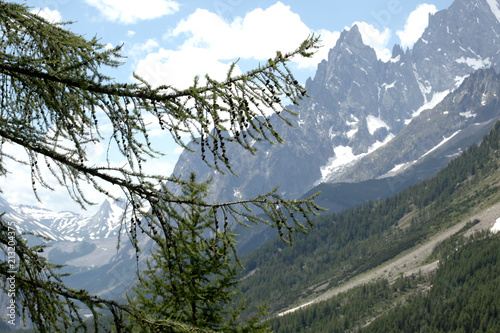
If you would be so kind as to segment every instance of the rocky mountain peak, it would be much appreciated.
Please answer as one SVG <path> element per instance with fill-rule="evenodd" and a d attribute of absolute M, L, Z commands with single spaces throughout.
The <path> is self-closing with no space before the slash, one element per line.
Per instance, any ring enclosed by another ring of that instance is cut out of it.
<path fill-rule="evenodd" d="M 421 37 L 414 46 L 411 52 L 412 61 L 415 69 L 419 75 L 419 84 L 426 100 L 431 100 L 434 93 L 444 91 L 452 88 L 453 82 L 458 82 L 472 72 L 478 69 L 492 66 L 499 70 L 498 49 L 500 45 L 500 22 L 492 9 L 498 5 L 497 0 L 460 0 L 452 3 L 448 10 L 440 11 L 430 17 L 429 25 Z"/>
<path fill-rule="evenodd" d="M 397 59 L 397 58 L 405 55 L 404 51 L 400 45 L 399 44 L 395 44 L 393 47 L 391 55 L 391 59 Z"/>
<path fill-rule="evenodd" d="M 340 41 L 340 44 L 344 43 L 348 45 L 354 49 L 358 49 L 362 48 L 366 46 L 363 42 L 362 36 L 358 25 L 355 24 L 349 29 L 344 30 L 341 34 L 341 35 L 339 39 L 338 45 Z"/>
<path fill-rule="evenodd" d="M 112 212 L 111 205 L 109 201 L 110 200 L 105 199 L 103 203 L 101 205 L 98 211 L 94 216 L 94 218 L 99 219 L 105 218 L 109 218 L 109 217 Z"/>
<path fill-rule="evenodd" d="M 279 130 L 287 145 L 272 146 L 256 143 L 255 147 L 261 150 L 256 158 L 241 149 L 232 147 L 229 158 L 235 163 L 234 169 L 237 174 L 246 176 L 237 179 L 230 176 L 214 175 L 213 171 L 205 167 L 197 154 L 182 154 L 173 173 L 186 175 L 193 171 L 200 175 L 200 180 L 214 176 L 214 197 L 218 202 L 253 196 L 281 185 L 280 191 L 287 196 L 299 196 L 319 182 L 334 181 L 366 156 L 372 154 L 393 139 L 425 110 L 433 109 L 450 93 L 457 89 L 467 77 L 478 69 L 492 67 L 499 69 L 500 22 L 493 9 L 499 0 L 456 0 L 450 8 L 431 15 L 428 27 L 412 49 L 405 51 L 398 45 L 393 46 L 392 59 L 386 62 L 378 60 L 374 49 L 363 43 L 362 33 L 357 25 L 342 32 L 334 48 L 329 51 L 328 59 L 319 64 L 314 78 L 307 81 L 306 86 L 313 97 L 295 109 L 301 115 L 292 121 L 296 127 L 292 129 L 279 125 Z M 427 124 L 428 131 L 432 129 L 437 124 Z M 441 129 L 434 128 L 439 134 Z"/>

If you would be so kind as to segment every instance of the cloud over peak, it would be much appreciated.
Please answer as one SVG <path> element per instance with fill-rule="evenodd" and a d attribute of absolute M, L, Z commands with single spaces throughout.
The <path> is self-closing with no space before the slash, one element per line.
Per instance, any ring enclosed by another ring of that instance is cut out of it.
<path fill-rule="evenodd" d="M 427 4 L 422 4 L 417 7 L 417 9 L 410 14 L 407 20 L 405 25 L 404 30 L 397 31 L 397 34 L 400 39 L 402 48 L 404 49 L 412 47 L 416 41 L 420 38 L 427 27 L 429 23 L 429 14 L 434 14 L 437 12 L 437 8 L 433 5 Z"/>
<path fill-rule="evenodd" d="M 52 10 L 48 8 L 41 9 L 39 8 L 33 8 L 30 12 L 41 17 L 50 22 L 55 23 L 60 22 L 62 21 L 62 17 L 59 11 L 55 10 Z"/>

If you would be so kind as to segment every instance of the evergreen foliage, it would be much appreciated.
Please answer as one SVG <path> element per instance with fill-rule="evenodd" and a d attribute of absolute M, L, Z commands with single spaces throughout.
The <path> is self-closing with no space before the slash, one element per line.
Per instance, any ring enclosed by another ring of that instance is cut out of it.
<path fill-rule="evenodd" d="M 274 332 L 404 332 L 496 332 L 500 330 L 500 300 L 497 296 L 500 288 L 500 236 L 481 232 L 465 239 L 462 234 L 449 242 L 458 246 L 441 253 L 439 269 L 433 274 L 400 277 L 390 284 L 387 280 L 381 280 L 354 288 L 327 301 L 315 304 L 282 317 L 273 318 L 269 322 Z"/>
<path fill-rule="evenodd" d="M 7 176 L 9 160 L 31 167 L 31 183 L 36 196 L 41 188 L 55 190 L 50 184 L 54 181 L 66 189 L 70 197 L 83 207 L 92 203 L 83 186 L 88 186 L 115 199 L 109 192 L 110 187 L 117 186 L 122 190 L 128 206 L 122 224 L 137 252 L 141 251 L 137 237 L 143 233 L 158 244 L 160 250 L 164 244 L 160 235 L 167 237 L 169 228 L 182 225 L 188 211 L 193 217 L 213 211 L 212 229 L 217 231 L 227 216 L 238 223 L 266 223 L 277 228 L 282 239 L 290 243 L 292 233 L 307 230 L 311 222 L 310 218 L 319 208 L 313 201 L 313 196 L 303 200 L 284 200 L 276 190 L 249 199 L 224 203 L 205 202 L 196 196 L 176 194 L 176 187 L 194 188 L 191 180 L 184 180 L 174 175 L 147 174 L 143 167 L 146 162 L 167 153 L 155 147 L 149 138 L 150 122 L 154 121 L 182 147 L 189 149 L 198 148 L 204 161 L 218 172 L 232 172 L 231 163 L 226 155 L 226 147 L 230 144 L 238 145 L 252 152 L 251 140 L 281 143 L 282 139 L 271 124 L 269 110 L 274 110 L 274 116 L 288 122 L 287 117 L 296 114 L 283 105 L 288 100 L 296 104 L 308 95 L 286 66 L 293 56 L 311 56 L 317 46 L 318 37 L 310 36 L 294 52 L 278 53 L 264 64 L 243 75 L 233 75 L 233 66 L 224 81 L 219 82 L 207 76 L 203 85 L 197 77 L 190 88 L 182 90 L 169 86 L 154 87 L 138 76 L 135 84 L 119 83 L 102 74 L 106 69 L 120 66 L 120 46 L 108 49 L 95 38 L 88 40 L 67 30 L 64 24 L 53 24 L 30 12 L 26 6 L 0 1 L 0 175 Z M 31 320 L 39 332 L 66 331 L 67 326 L 79 331 L 88 330 L 77 309 L 81 306 L 88 307 L 93 314 L 93 329 L 100 328 L 100 308 L 107 308 L 113 316 L 115 331 L 125 332 L 125 316 L 155 330 L 192 331 L 207 331 L 170 318 L 145 318 L 137 308 L 98 298 L 85 292 L 66 288 L 57 272 L 57 267 L 47 262 L 37 251 L 44 248 L 30 248 L 8 223 L 1 220 L 0 236 L 2 249 L 18 258 L 19 269 L 14 273 L 17 284 L 17 314 L 25 321 Z M 120 153 L 124 161 L 119 167 L 109 163 L 98 165 L 87 154 L 88 148 L 104 143 L 108 152 Z M 172 251 L 166 262 L 185 256 L 181 251 L 203 251 L 203 246 L 190 247 L 186 243 Z M 7 279 L 12 271 L 4 260 L 0 266 L 0 275 Z M 187 147 L 181 136 L 189 136 L 194 144 Z M 13 146 L 19 154 L 9 155 L 6 151 Z M 9 237 L 13 237 L 16 246 L 9 250 Z M 228 234 L 222 238 L 231 247 L 231 238 Z M 4 278 L 2 288 L 7 291 L 9 286 Z M 219 261 L 227 273 L 227 263 Z M 211 272 L 216 276 L 218 267 L 214 266 Z M 184 267 L 181 260 L 176 269 Z M 266 216 L 257 216 L 256 211 Z"/>
<path fill-rule="evenodd" d="M 154 319 L 171 318 L 177 321 L 191 324 L 192 326 L 224 332 L 233 332 L 238 329 L 255 332 L 266 331 L 265 327 L 258 326 L 259 318 L 254 318 L 244 325 L 237 323 L 243 303 L 229 312 L 228 308 L 235 294 L 241 266 L 236 256 L 234 236 L 226 218 L 223 226 L 217 226 L 216 210 L 197 206 L 191 208 L 181 215 L 175 218 L 176 223 L 168 225 L 155 239 L 156 246 L 147 262 L 147 269 L 140 272 L 139 279 L 140 283 L 134 288 L 134 296 L 129 300 L 145 317 Z M 188 184 L 183 187 L 183 195 L 202 204 L 208 193 L 209 183 L 197 184 L 194 173 L 192 173 Z M 139 333 L 144 331 L 142 320 L 133 325 Z"/>
<path fill-rule="evenodd" d="M 426 280 L 425 276 L 419 275 L 408 277 L 400 277 L 392 284 L 384 279 L 357 287 L 349 291 L 336 296 L 329 300 L 314 304 L 310 306 L 282 317 L 275 317 L 269 321 L 273 332 L 279 333 L 300 332 L 320 332 L 337 333 L 354 331 L 358 328 L 363 326 L 382 313 L 392 307 L 397 303 L 404 301 L 405 297 L 416 292 L 417 288 Z"/>
<path fill-rule="evenodd" d="M 432 280 L 432 287 L 427 294 L 414 297 L 411 301 L 390 311 L 385 315 L 379 318 L 361 332 L 496 332 L 500 331 L 500 300 L 498 296 L 500 291 L 500 237 L 481 233 L 469 238 L 465 245 L 459 248 L 448 252 L 442 258 L 436 276 Z"/>

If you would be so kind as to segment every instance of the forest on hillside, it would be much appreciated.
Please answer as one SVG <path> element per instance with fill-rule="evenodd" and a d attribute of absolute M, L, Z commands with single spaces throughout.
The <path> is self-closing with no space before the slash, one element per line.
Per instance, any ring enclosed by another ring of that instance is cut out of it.
<path fill-rule="evenodd" d="M 296 237 L 291 248 L 285 247 L 278 241 L 270 242 L 258 250 L 243 258 L 247 276 L 240 284 L 243 293 L 250 305 L 256 305 L 263 300 L 268 300 L 268 312 L 274 313 L 313 295 L 316 287 L 322 285 L 324 289 L 336 286 L 350 278 L 375 267 L 423 241 L 437 232 L 465 218 L 474 207 L 490 205 L 498 200 L 499 192 L 498 182 L 500 178 L 498 163 L 500 140 L 500 123 L 497 123 L 493 130 L 485 137 L 480 145 L 474 145 L 469 148 L 435 176 L 409 188 L 392 197 L 376 202 L 367 202 L 339 213 L 319 217 L 315 222 L 315 230 L 307 235 Z"/>
<path fill-rule="evenodd" d="M 370 332 L 500 332 L 500 300 L 497 296 L 500 291 L 500 237 L 484 231 L 467 238 L 461 236 L 445 242 L 447 250 L 441 254 L 439 267 L 435 274 L 401 277 L 391 284 L 385 279 L 358 287 L 348 292 L 283 317 L 278 317 L 270 321 L 273 332 L 344 332 L 349 331 Z"/>

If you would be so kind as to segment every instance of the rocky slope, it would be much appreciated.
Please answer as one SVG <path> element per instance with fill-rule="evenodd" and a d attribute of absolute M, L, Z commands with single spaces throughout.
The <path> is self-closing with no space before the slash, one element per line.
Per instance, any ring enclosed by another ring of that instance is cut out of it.
<path fill-rule="evenodd" d="M 434 109 L 449 93 L 458 89 L 466 78 L 478 69 L 491 67 L 500 70 L 500 35 L 499 6 L 497 0 L 456 0 L 448 9 L 438 12 L 430 18 L 428 27 L 412 49 L 403 51 L 398 45 L 394 46 L 392 57 L 387 63 L 377 59 L 375 51 L 364 43 L 362 35 L 357 26 L 343 32 L 334 48 L 330 50 L 327 60 L 320 63 L 314 78 L 308 80 L 306 84 L 309 94 L 313 96 L 295 109 L 301 115 L 291 121 L 296 128 L 291 128 L 275 120 L 277 129 L 286 141 L 285 145 L 274 146 L 256 143 L 255 147 L 259 149 L 257 158 L 237 147 L 230 148 L 229 157 L 237 174 L 244 176 L 239 178 L 215 173 L 204 165 L 197 153 L 183 152 L 173 172 L 177 175 L 188 175 L 192 170 L 204 179 L 214 177 L 213 200 L 224 201 L 253 196 L 259 193 L 268 191 L 280 184 L 280 192 L 289 197 L 301 195 L 322 182 L 348 181 L 354 182 L 381 177 L 389 171 L 425 155 L 445 138 L 456 132 L 453 123 L 444 121 L 427 123 L 426 130 L 434 133 L 434 139 L 428 141 L 426 145 L 414 145 L 410 147 L 412 151 L 400 157 L 400 151 L 385 149 L 383 159 L 379 148 L 394 139 L 411 142 L 411 131 L 401 132 L 420 115 L 425 116 L 429 111 L 444 112 L 445 105 Z M 372 162 L 351 170 L 362 158 L 372 155 Z M 462 118 L 470 123 L 479 121 L 464 110 Z M 487 130 L 475 135 L 472 126 L 468 133 L 477 138 L 483 137 Z M 471 142 L 465 142 L 458 149 L 464 149 Z"/>

